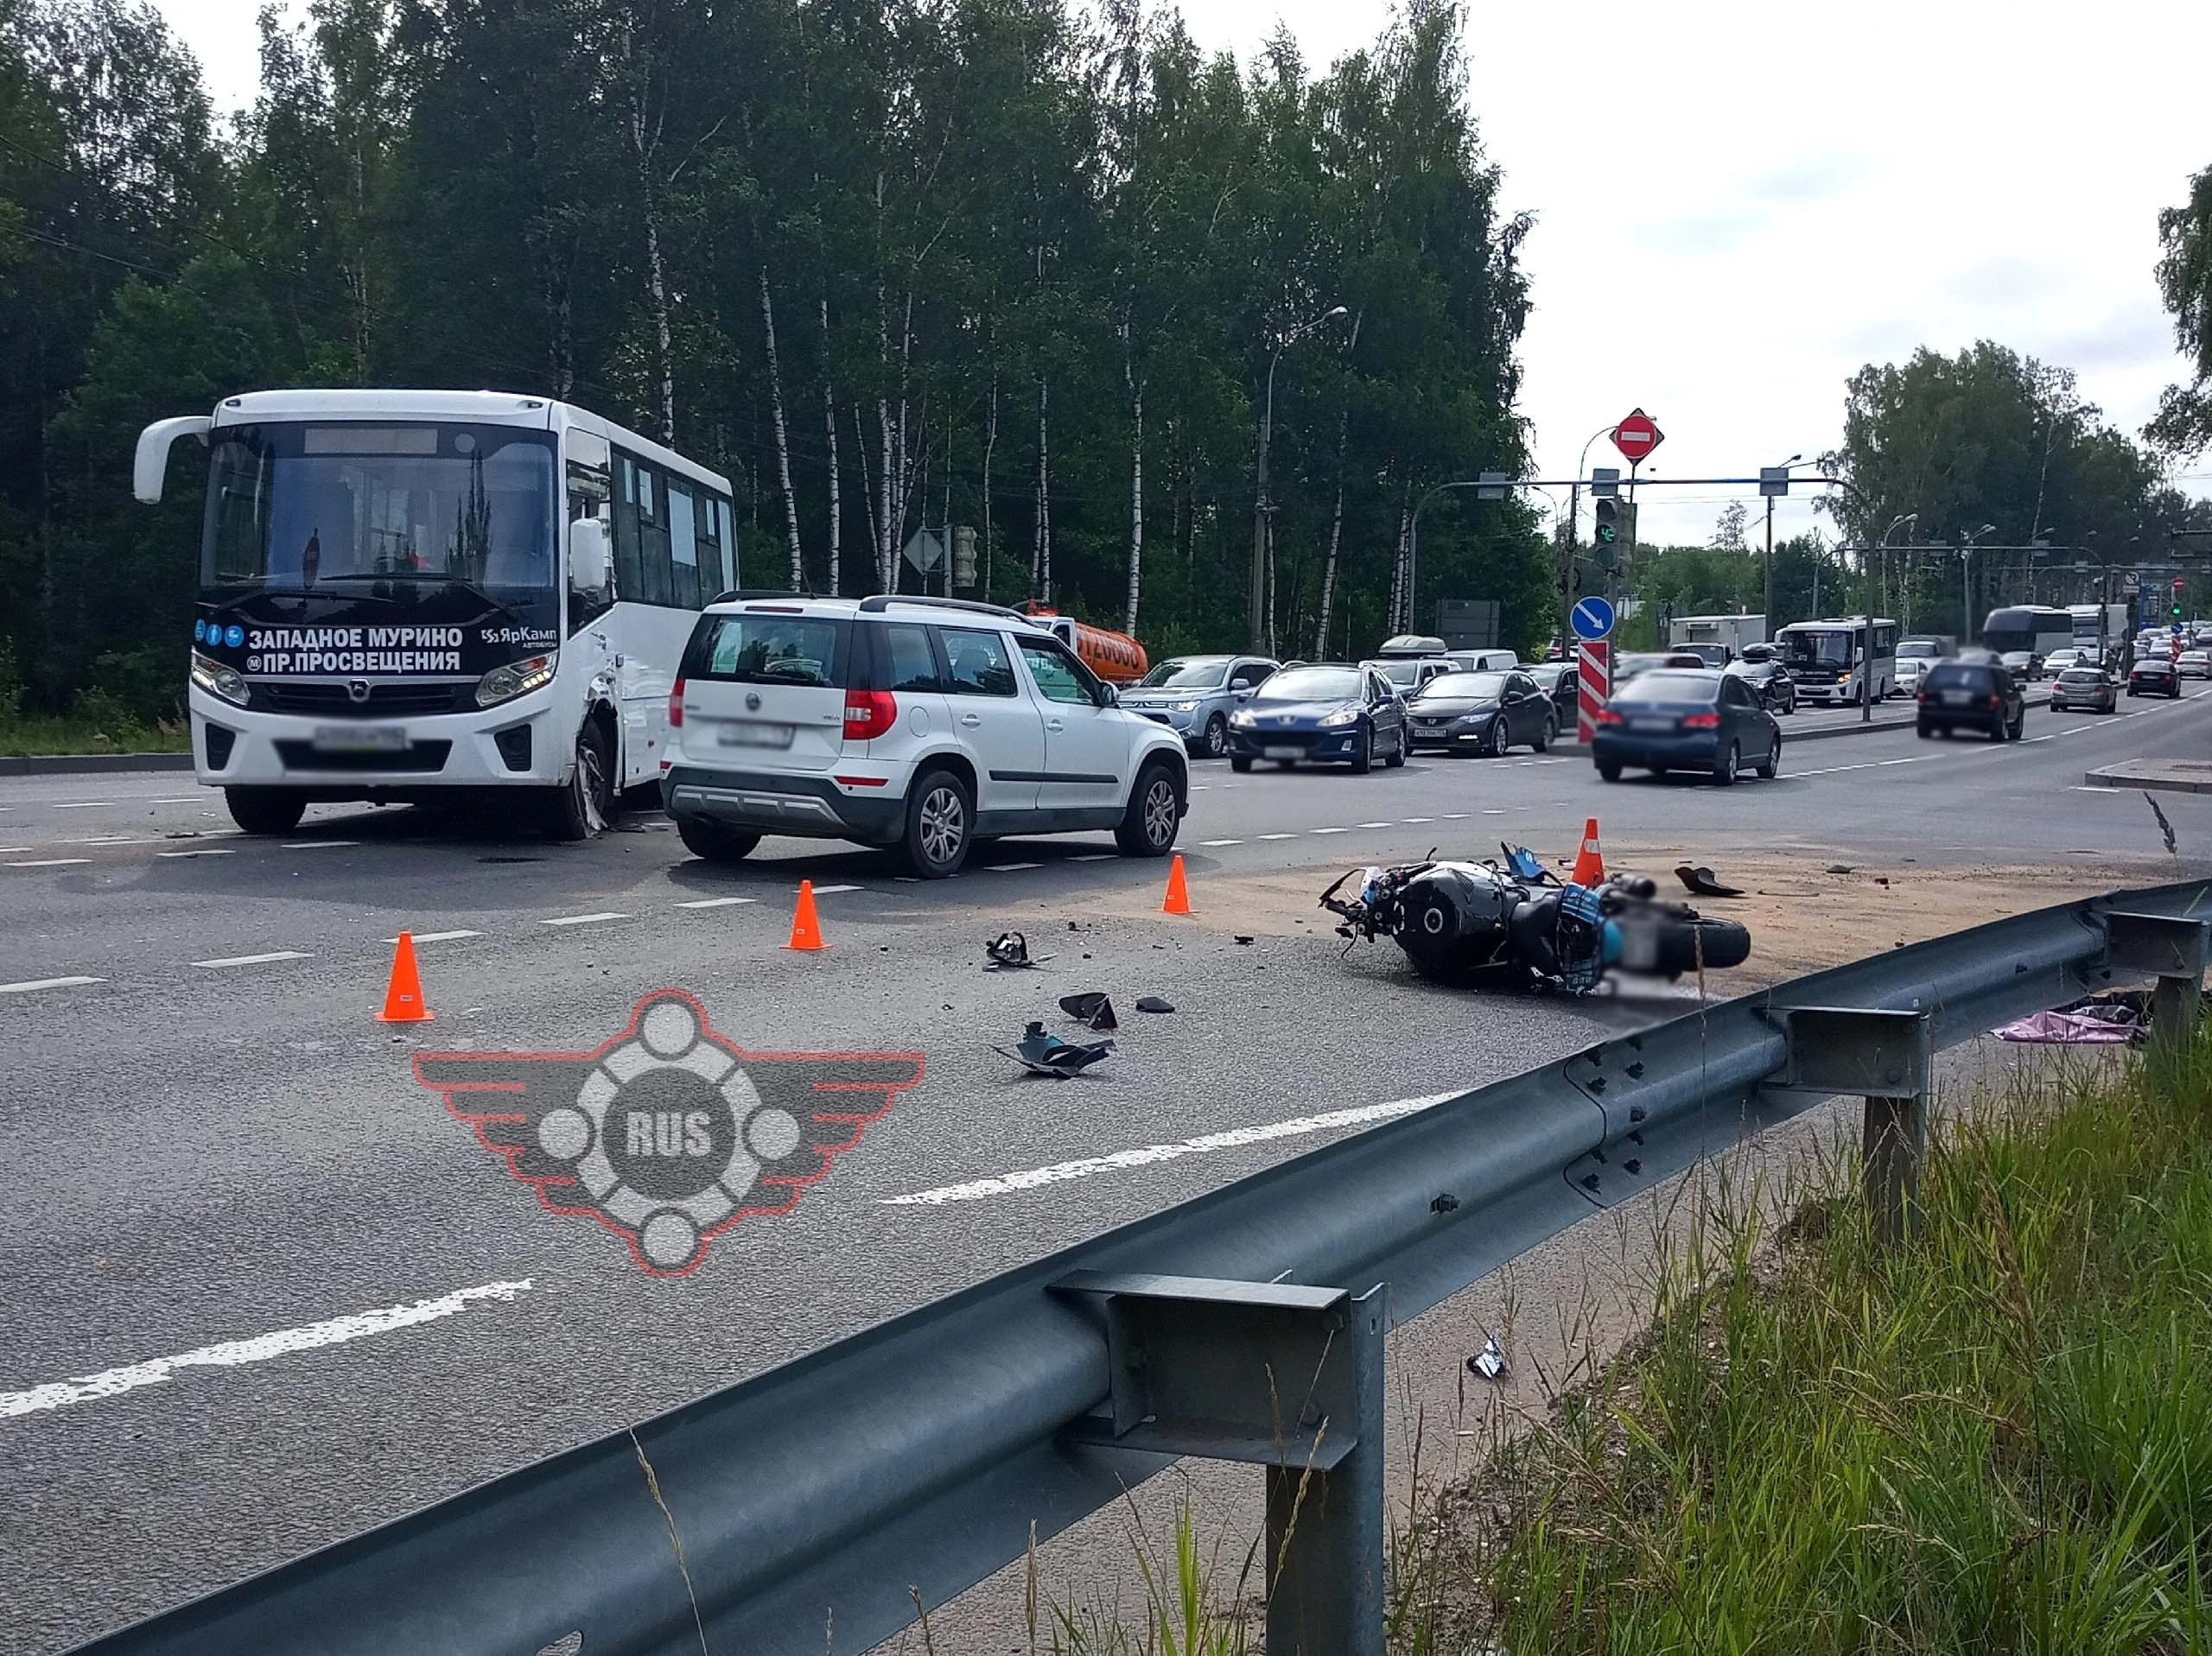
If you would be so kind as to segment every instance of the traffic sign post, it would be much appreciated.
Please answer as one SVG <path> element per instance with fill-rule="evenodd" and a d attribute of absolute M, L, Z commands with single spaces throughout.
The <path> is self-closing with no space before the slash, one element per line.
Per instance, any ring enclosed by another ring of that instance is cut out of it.
<path fill-rule="evenodd" d="M 1664 440 L 1663 433 L 1640 407 L 1635 409 L 1613 428 L 1611 440 L 1633 468 L 1644 461 Z"/>
<path fill-rule="evenodd" d="M 1610 688 L 1610 635 L 1617 621 L 1613 606 L 1603 597 L 1587 596 L 1576 602 L 1568 618 L 1573 632 L 1582 641 L 1578 655 L 1577 729 L 1579 739 L 1586 745 L 1593 739 L 1598 716 L 1608 701 Z"/>

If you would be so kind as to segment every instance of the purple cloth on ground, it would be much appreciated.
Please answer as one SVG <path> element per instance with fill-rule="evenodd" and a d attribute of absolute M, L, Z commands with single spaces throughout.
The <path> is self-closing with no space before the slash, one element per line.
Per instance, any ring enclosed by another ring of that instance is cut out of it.
<path fill-rule="evenodd" d="M 2107 1019 L 2063 1012 L 2041 1012 L 1999 1028 L 1995 1032 L 1999 1039 L 2015 1043 L 2079 1044 L 2120 1044 L 2135 1042 L 2145 1032 L 2141 1025 L 2132 1023 L 2117 1023 Z"/>

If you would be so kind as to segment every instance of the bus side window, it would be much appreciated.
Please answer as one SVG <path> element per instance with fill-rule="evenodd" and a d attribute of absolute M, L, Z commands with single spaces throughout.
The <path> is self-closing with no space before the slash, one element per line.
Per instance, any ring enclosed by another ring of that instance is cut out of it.
<path fill-rule="evenodd" d="M 689 486 L 671 478 L 665 481 L 668 506 L 668 532 L 671 554 L 671 602 L 678 606 L 695 610 L 702 607 L 697 546 L 697 514 Z"/>
<path fill-rule="evenodd" d="M 605 471 L 570 462 L 567 481 L 568 521 L 571 523 L 595 517 L 606 518 L 610 508 L 608 476 Z M 568 631 L 572 634 L 595 619 L 610 607 L 619 592 L 619 581 L 593 594 L 569 589 Z M 565 570 L 567 555 L 565 540 L 558 553 L 561 567 Z M 560 585 L 568 586 L 564 577 Z"/>

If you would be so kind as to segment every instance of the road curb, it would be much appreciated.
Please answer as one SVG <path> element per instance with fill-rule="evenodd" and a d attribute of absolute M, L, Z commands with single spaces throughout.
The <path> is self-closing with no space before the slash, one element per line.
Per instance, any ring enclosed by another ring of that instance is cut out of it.
<path fill-rule="evenodd" d="M 2162 791 L 2187 794 L 2212 794 L 2212 780 L 2198 781 L 2156 775 L 2133 776 L 2113 771 L 2092 771 L 2085 774 L 2084 785 L 2094 788 L 2130 790 Z"/>
<path fill-rule="evenodd" d="M 1877 718 L 1871 721 L 1806 730 L 1793 729 L 1786 719 L 1780 721 L 1785 746 L 1802 742 L 1912 728 L 1916 722 L 1916 714 L 1903 717 Z M 1548 749 L 1549 753 L 1580 757 L 1587 756 L 1590 747 L 1580 742 L 1554 741 Z"/>
<path fill-rule="evenodd" d="M 0 776 L 30 776 L 103 773 L 146 771 L 191 771 L 194 765 L 194 755 L 188 753 L 131 753 L 33 756 L 0 756 Z"/>

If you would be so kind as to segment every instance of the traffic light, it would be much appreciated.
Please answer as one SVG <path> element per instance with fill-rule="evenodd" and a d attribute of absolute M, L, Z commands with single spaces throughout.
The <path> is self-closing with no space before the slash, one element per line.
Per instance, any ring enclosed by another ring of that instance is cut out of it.
<path fill-rule="evenodd" d="M 958 525 L 953 530 L 952 562 L 952 585 L 960 587 L 974 587 L 977 583 L 977 533 L 972 526 Z"/>
<path fill-rule="evenodd" d="M 1618 558 L 1622 529 L 1622 503 L 1616 498 L 1601 498 L 1594 502 L 1595 522 L 1593 530 L 1594 561 L 1599 567 L 1611 569 Z"/>
<path fill-rule="evenodd" d="M 2177 576 L 2172 582 L 2172 600 L 2170 611 L 2171 618 L 2177 622 L 2184 619 L 2183 596 L 2185 587 L 2184 578 Z"/>

